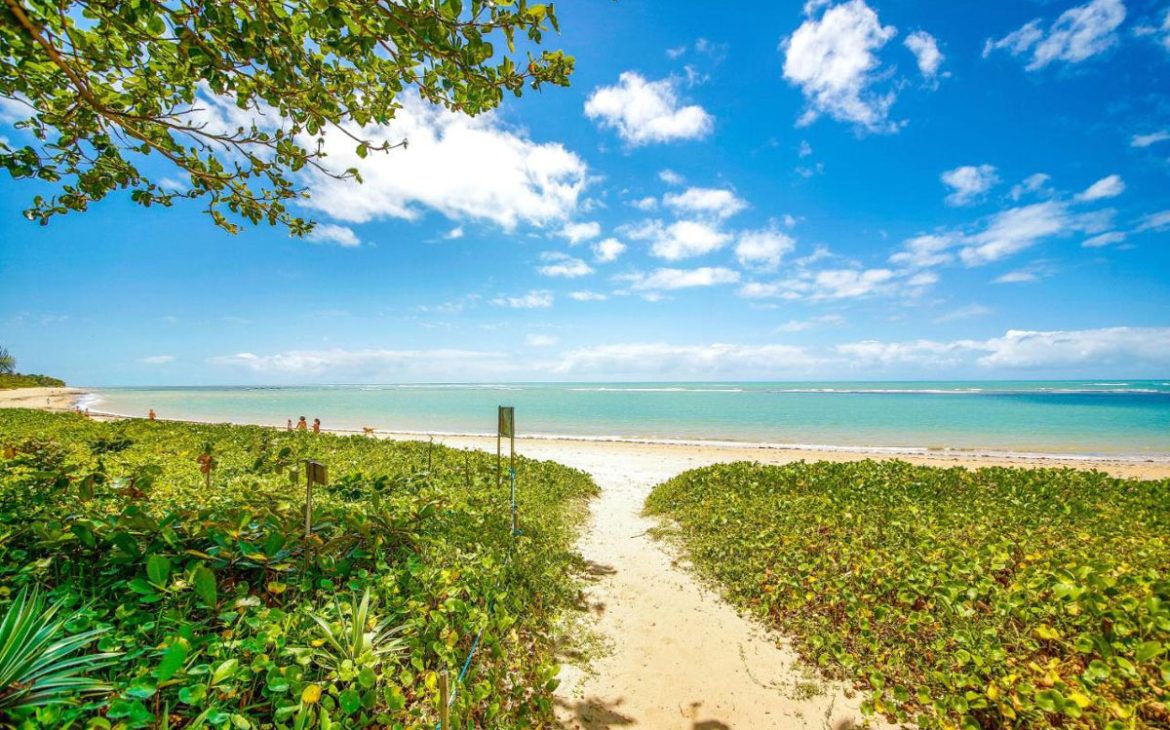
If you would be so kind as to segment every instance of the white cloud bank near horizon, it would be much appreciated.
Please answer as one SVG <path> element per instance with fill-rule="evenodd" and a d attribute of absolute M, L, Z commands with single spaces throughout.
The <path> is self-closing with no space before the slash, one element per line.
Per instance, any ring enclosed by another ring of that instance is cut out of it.
<path fill-rule="evenodd" d="M 782 342 L 759 344 L 634 342 L 573 347 L 534 361 L 530 352 L 500 350 L 485 351 L 450 348 L 426 349 L 292 350 L 263 356 L 247 352 L 210 358 L 211 365 L 280 381 L 356 382 L 524 380 L 618 379 L 769 379 L 857 377 L 859 369 L 868 374 L 910 376 L 932 379 L 977 376 L 987 378 L 1020 374 L 1036 377 L 1092 373 L 1097 377 L 1147 377 L 1170 370 L 1170 327 L 1118 327 L 1080 330 L 1012 330 L 986 339 L 881 341 L 863 340 L 816 346 L 790 344 Z"/>

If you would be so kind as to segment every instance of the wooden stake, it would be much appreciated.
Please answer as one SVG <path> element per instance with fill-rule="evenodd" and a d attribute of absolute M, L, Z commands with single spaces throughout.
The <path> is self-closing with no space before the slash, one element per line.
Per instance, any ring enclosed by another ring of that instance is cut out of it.
<path fill-rule="evenodd" d="M 448 671 L 444 670 L 439 677 L 440 703 L 440 726 L 441 730 L 450 730 L 449 705 L 449 684 Z"/>
<path fill-rule="evenodd" d="M 305 470 L 306 476 L 306 496 L 305 519 L 305 535 L 306 539 L 310 537 L 312 524 L 312 505 L 313 491 L 314 471 L 310 462 L 306 461 L 306 466 Z"/>

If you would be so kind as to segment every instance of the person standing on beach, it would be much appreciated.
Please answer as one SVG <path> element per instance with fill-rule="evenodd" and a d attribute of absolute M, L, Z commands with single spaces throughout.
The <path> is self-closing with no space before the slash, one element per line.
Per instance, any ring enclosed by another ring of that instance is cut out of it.
<path fill-rule="evenodd" d="M 307 429 L 307 422 L 305 416 L 301 416 L 296 426 L 296 429 L 303 431 Z"/>
<path fill-rule="evenodd" d="M 293 424 L 291 418 L 287 420 L 287 430 L 289 431 L 293 431 Z"/>
<path fill-rule="evenodd" d="M 155 421 L 157 417 L 155 412 L 153 408 L 148 411 L 148 419 L 151 421 Z"/>
<path fill-rule="evenodd" d="M 315 418 L 313 424 L 313 432 L 319 434 L 321 429 L 321 423 L 319 418 Z"/>

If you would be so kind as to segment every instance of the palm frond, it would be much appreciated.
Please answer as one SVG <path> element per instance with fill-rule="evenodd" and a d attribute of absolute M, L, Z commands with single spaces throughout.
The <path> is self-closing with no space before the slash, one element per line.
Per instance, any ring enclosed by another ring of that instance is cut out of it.
<path fill-rule="evenodd" d="M 38 591 L 25 588 L 16 598 L 0 621 L 0 711 L 46 705 L 73 703 L 80 695 L 110 690 L 109 685 L 85 674 L 112 664 L 117 653 L 78 654 L 83 648 L 104 633 L 106 629 L 95 629 L 69 635 L 66 628 L 69 618 L 57 618 L 62 607 L 59 603 L 46 606 Z"/>

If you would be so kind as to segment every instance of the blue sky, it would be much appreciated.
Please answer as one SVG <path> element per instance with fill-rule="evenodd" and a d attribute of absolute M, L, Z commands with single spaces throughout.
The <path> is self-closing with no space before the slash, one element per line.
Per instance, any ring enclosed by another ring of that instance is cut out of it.
<path fill-rule="evenodd" d="M 52 373 L 83 385 L 634 379 L 884 379 L 1168 377 L 1170 359 L 1170 1 L 926 2 L 903 0 L 745 4 L 573 1 L 557 4 L 562 33 L 550 42 L 577 57 L 572 86 L 507 100 L 499 112 L 470 121 L 407 100 L 392 128 L 367 133 L 410 140 L 410 148 L 362 161 L 365 186 L 306 179 L 316 197 L 307 212 L 322 223 L 314 241 L 290 239 L 281 229 L 251 228 L 234 237 L 214 228 L 196 204 L 146 211 L 117 196 L 40 228 L 20 216 L 38 185 L 0 179 L 0 341 L 17 355 L 22 370 Z M 0 135 L 19 145 L 10 104 L 0 107 Z M 326 141 L 339 167 L 349 166 L 353 150 L 334 138 Z"/>

